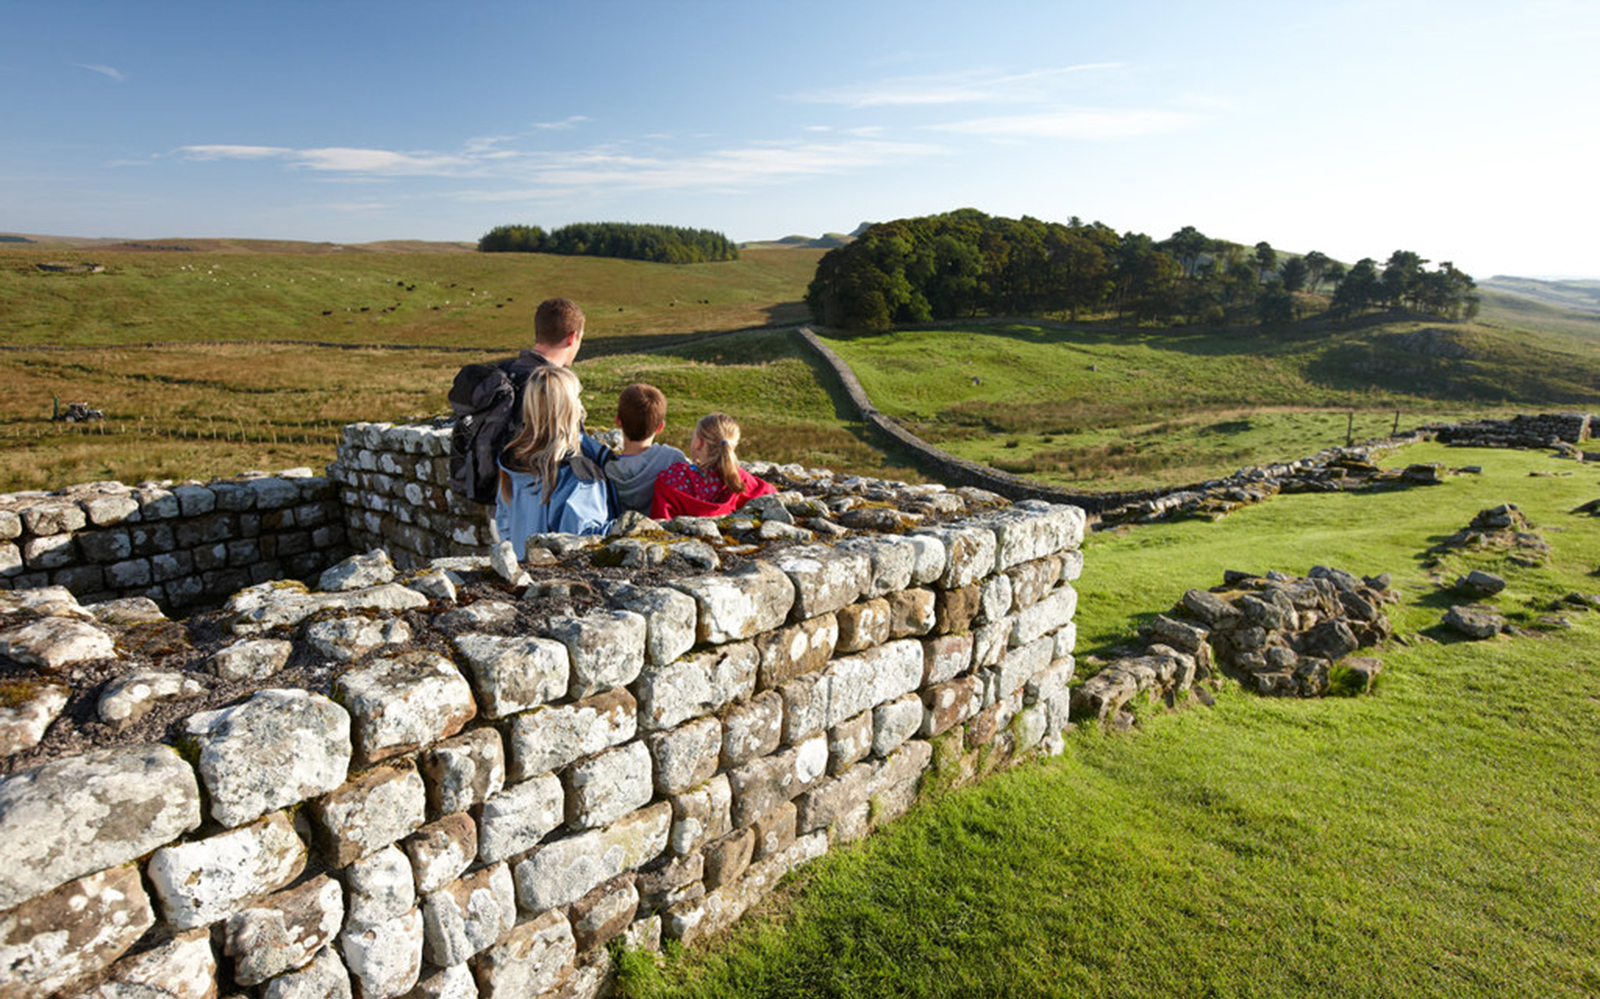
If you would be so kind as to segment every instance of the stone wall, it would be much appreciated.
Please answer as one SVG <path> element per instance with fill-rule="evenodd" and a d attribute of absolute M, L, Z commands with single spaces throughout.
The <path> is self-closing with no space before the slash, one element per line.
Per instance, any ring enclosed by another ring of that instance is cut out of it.
<path fill-rule="evenodd" d="M 1431 428 L 1439 441 L 1462 446 L 1534 448 L 1581 443 L 1590 440 L 1592 416 L 1587 413 L 1559 413 L 1555 414 L 1518 414 L 1507 420 L 1487 419 Z"/>
<path fill-rule="evenodd" d="M 438 557 L 482 553 L 492 541 L 489 510 L 452 493 L 448 487 L 451 422 L 448 418 L 403 425 L 366 422 L 346 426 L 328 475 L 337 487 L 352 550 L 386 547 L 399 565 L 410 567 Z"/>
<path fill-rule="evenodd" d="M 0 494 L 0 590 L 61 586 L 89 602 L 144 595 L 169 608 L 222 599 L 244 586 L 286 576 L 305 578 L 346 555 L 343 513 L 328 480 L 303 469 L 200 483 L 145 483 L 135 487 L 116 482 L 91 483 L 56 491 Z"/>
<path fill-rule="evenodd" d="M 212 672 L 257 677 L 263 689 L 180 720 L 178 738 L 81 752 L 18 770 L 0 782 L 0 990 L 7 998 L 212 996 L 515 997 L 598 995 L 608 980 L 607 941 L 654 948 L 662 936 L 693 942 L 730 925 L 788 871 L 901 815 L 928 784 L 968 780 L 1029 752 L 1060 752 L 1067 719 L 1084 514 L 1074 507 L 1025 502 L 893 534 L 783 547 L 740 561 L 748 543 L 723 548 L 724 571 L 652 582 L 610 580 L 590 604 L 569 603 L 584 584 L 536 574 L 567 569 L 495 555 L 447 559 L 398 576 L 383 555 L 355 556 L 323 575 L 323 592 L 271 581 L 239 592 L 220 613 L 227 646 L 209 653 Z M 113 633 L 60 591 L 27 603 L 27 613 Z M 335 670 L 319 689 L 275 686 L 276 669 L 314 657 Z M 552 594 L 566 594 L 568 611 L 542 613 Z M 795 513 L 818 503 L 795 493 L 787 502 Z M 0 606 L 22 614 L 22 593 Z"/>

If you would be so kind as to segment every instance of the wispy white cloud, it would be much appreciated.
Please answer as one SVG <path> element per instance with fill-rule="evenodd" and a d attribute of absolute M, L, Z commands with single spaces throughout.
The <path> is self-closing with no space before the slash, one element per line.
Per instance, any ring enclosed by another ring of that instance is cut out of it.
<path fill-rule="evenodd" d="M 284 147 L 248 145 L 212 144 L 187 146 L 180 149 L 189 159 L 202 161 L 225 159 L 263 159 L 283 157 L 293 154 L 294 150 Z"/>
<path fill-rule="evenodd" d="M 226 159 L 249 160 L 280 159 L 294 166 L 320 171 L 395 176 L 451 175 L 470 170 L 476 163 L 499 156 L 492 151 L 487 155 L 420 153 L 410 153 L 386 150 L 340 147 L 297 149 L 283 147 L 248 145 L 195 145 L 183 147 L 180 151 L 190 159 L 200 161 Z"/>
<path fill-rule="evenodd" d="M 1020 73 L 1007 73 L 996 70 L 978 69 L 941 74 L 898 77 L 877 81 L 822 88 L 790 95 L 791 100 L 853 107 L 932 106 L 972 103 L 1025 103 L 1046 100 L 1058 95 L 1064 82 L 1075 74 L 1121 68 L 1122 62 L 1088 63 Z"/>
<path fill-rule="evenodd" d="M 126 82 L 126 76 L 116 68 L 108 65 L 98 64 L 78 64 L 80 68 L 102 75 L 118 83 Z"/>
<path fill-rule="evenodd" d="M 1171 133 L 1195 127 L 1199 116 L 1181 112 L 1156 109 L 1106 109 L 1076 108 L 977 118 L 929 126 L 930 130 L 1003 139 L 1040 139 L 1105 140 Z"/>
<path fill-rule="evenodd" d="M 536 130 L 546 131 L 571 129 L 577 125 L 592 120 L 588 116 L 580 115 L 572 115 L 560 120 L 551 122 L 533 122 L 530 127 Z"/>

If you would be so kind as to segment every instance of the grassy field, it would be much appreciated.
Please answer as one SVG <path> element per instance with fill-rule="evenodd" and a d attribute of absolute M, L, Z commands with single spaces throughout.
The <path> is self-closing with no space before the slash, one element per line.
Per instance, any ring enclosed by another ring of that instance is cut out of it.
<path fill-rule="evenodd" d="M 831 346 L 850 364 L 877 406 L 932 442 L 964 457 L 1062 485 L 1088 489 L 1136 488 L 1192 482 L 1231 472 L 1242 465 L 1299 456 L 1346 441 L 1347 432 L 1359 440 L 1435 419 L 1454 419 L 1510 410 L 1588 408 L 1600 401 L 1600 346 L 1563 333 L 1375 320 L 1342 330 L 1130 331 L 1026 325 L 899 331 L 889 335 L 834 339 Z"/>
<path fill-rule="evenodd" d="M 1599 590 L 1600 532 L 1570 509 L 1600 492 L 1594 470 L 1534 453 L 1448 450 L 1431 445 L 1406 449 L 1403 459 L 1482 464 L 1482 476 L 1460 476 L 1435 489 L 1368 496 L 1282 496 L 1214 523 L 1159 526 L 1092 538 L 1080 590 L 1080 653 L 1128 636 L 1144 616 L 1168 608 L 1187 587 L 1217 584 L 1225 568 L 1303 572 L 1315 563 L 1393 575 L 1404 600 L 1388 612 L 1410 643 L 1381 650 L 1386 669 L 1374 694 L 1359 699 L 1266 700 L 1226 686 L 1213 709 L 1142 713 L 1141 729 L 1121 736 L 1080 728 L 1060 758 L 1026 764 L 995 779 L 927 801 L 877 837 L 826 856 L 791 881 L 787 900 L 710 948 L 673 956 L 661 967 L 629 957 L 624 995 L 709 997 L 1234 996 L 1592 997 L 1600 993 L 1600 955 L 1594 947 L 1600 892 L 1600 619 L 1569 611 L 1574 628 L 1481 643 L 1458 642 L 1436 628 L 1448 601 L 1434 583 L 1479 565 L 1507 574 L 1511 585 L 1495 602 L 1523 626 L 1534 627 L 1552 597 Z M 1555 548 L 1546 568 L 1519 569 L 1488 553 L 1422 568 L 1423 551 L 1485 506 L 1517 501 Z"/>
<path fill-rule="evenodd" d="M 675 267 L 629 261 L 398 247 L 338 251 L 326 246 L 191 241 L 196 251 L 0 248 L 0 373 L 9 388 L 0 399 L 0 490 L 52 488 L 87 480 L 206 477 L 303 465 L 319 468 L 331 459 L 341 426 L 357 420 L 394 420 L 444 413 L 450 381 L 461 364 L 504 356 L 531 342 L 532 314 L 539 300 L 560 293 L 581 301 L 589 317 L 584 353 L 576 369 L 588 382 L 585 401 L 601 427 L 608 425 L 617 387 L 645 374 L 671 382 L 676 416 L 687 421 L 715 407 L 747 420 L 749 455 L 868 471 L 885 468 L 885 458 L 864 444 L 860 429 L 843 418 L 785 334 L 750 333 L 716 346 L 684 343 L 686 336 L 800 319 L 800 297 L 821 250 L 751 250 L 736 262 Z M 108 414 L 106 423 L 75 426 L 48 421 L 56 400 L 88 402 Z M 40 271 L 38 262 L 101 262 L 105 273 L 75 274 Z"/>

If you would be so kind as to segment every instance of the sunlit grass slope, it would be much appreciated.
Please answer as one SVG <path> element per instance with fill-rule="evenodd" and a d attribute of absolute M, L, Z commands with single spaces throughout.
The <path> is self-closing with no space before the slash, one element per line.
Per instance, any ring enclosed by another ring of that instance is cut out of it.
<path fill-rule="evenodd" d="M 1161 526 L 1092 538 L 1080 587 L 1080 649 L 1128 635 L 1143 616 L 1168 608 L 1187 587 L 1217 584 L 1225 568 L 1302 572 L 1318 562 L 1367 573 L 1391 570 L 1404 600 L 1388 613 L 1417 644 L 1380 651 L 1386 667 L 1376 692 L 1360 699 L 1264 700 L 1227 686 L 1213 709 L 1144 713 L 1139 732 L 1111 736 L 1080 728 L 1062 758 L 1034 763 L 924 804 L 871 840 L 831 854 L 797 876 L 788 906 L 660 969 L 629 959 L 625 995 L 707 997 L 1213 997 L 1590 997 L 1600 993 L 1600 953 L 1594 948 L 1600 881 L 1600 615 L 1568 613 L 1576 627 L 1546 636 L 1463 643 L 1434 630 L 1446 603 L 1420 564 L 1421 552 L 1492 503 L 1519 502 L 1556 550 L 1548 568 L 1519 570 L 1490 555 L 1446 559 L 1444 578 L 1478 565 L 1506 573 L 1511 584 L 1496 602 L 1529 627 L 1553 596 L 1599 590 L 1600 531 L 1568 510 L 1600 492 L 1595 471 L 1527 452 L 1451 451 L 1432 446 L 1407 449 L 1406 459 L 1482 464 L 1483 476 L 1453 477 L 1440 488 L 1367 496 L 1282 496 L 1213 524 Z"/>
<path fill-rule="evenodd" d="M 342 425 L 360 420 L 393 421 L 446 414 L 448 387 L 461 364 L 497 355 L 420 350 L 350 350 L 304 345 L 184 345 L 69 352 L 34 349 L 0 353 L 8 384 L 0 399 L 0 491 L 59 486 L 98 479 L 202 478 L 304 465 L 319 469 L 331 460 Z M 698 417 L 716 409 L 739 418 L 745 432 L 744 456 L 914 479 L 917 474 L 869 445 L 863 430 L 830 395 L 832 381 L 819 378 L 815 360 L 800 350 L 791 331 L 757 331 L 730 335 L 645 353 L 585 354 L 574 367 L 583 380 L 590 427 L 604 430 L 614 422 L 616 393 L 631 380 L 651 380 L 667 393 L 670 405 L 667 438 L 680 441 Z M 107 414 L 106 422 L 77 425 L 49 422 L 53 398 L 89 400 Z"/>
<path fill-rule="evenodd" d="M 296 340 L 512 348 L 530 343 L 534 310 L 543 298 L 565 295 L 586 308 L 591 338 L 735 329 L 803 319 L 802 297 L 822 250 L 754 249 L 732 262 L 686 265 L 537 254 L 337 250 L 306 244 L 285 251 L 50 250 L 0 247 L 0 335 L 8 345 L 96 346 L 203 340 Z M 102 274 L 43 272 L 38 263 L 99 263 Z"/>
<path fill-rule="evenodd" d="M 879 409 L 903 421 L 927 439 L 961 456 L 1054 483 L 1085 489 L 1122 489 L 1185 483 L 1225 474 L 1245 464 L 1297 457 L 1346 440 L 1347 431 L 1358 440 L 1390 432 L 1431 419 L 1463 417 L 1507 409 L 1589 408 L 1600 402 L 1600 348 L 1560 332 L 1503 331 L 1480 325 L 1374 321 L 1343 329 L 1138 332 L 1020 325 L 907 331 L 829 341 L 853 369 Z"/>

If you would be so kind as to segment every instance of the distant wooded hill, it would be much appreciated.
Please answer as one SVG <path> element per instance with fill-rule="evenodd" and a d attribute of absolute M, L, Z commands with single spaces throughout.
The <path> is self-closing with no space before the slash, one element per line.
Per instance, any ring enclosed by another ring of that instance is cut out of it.
<path fill-rule="evenodd" d="M 489 231 L 477 243 L 481 252 L 527 252 L 608 257 L 676 264 L 738 260 L 739 247 L 722 233 L 709 230 L 659 225 L 624 223 L 577 223 L 548 232 L 535 225 L 501 225 Z"/>

